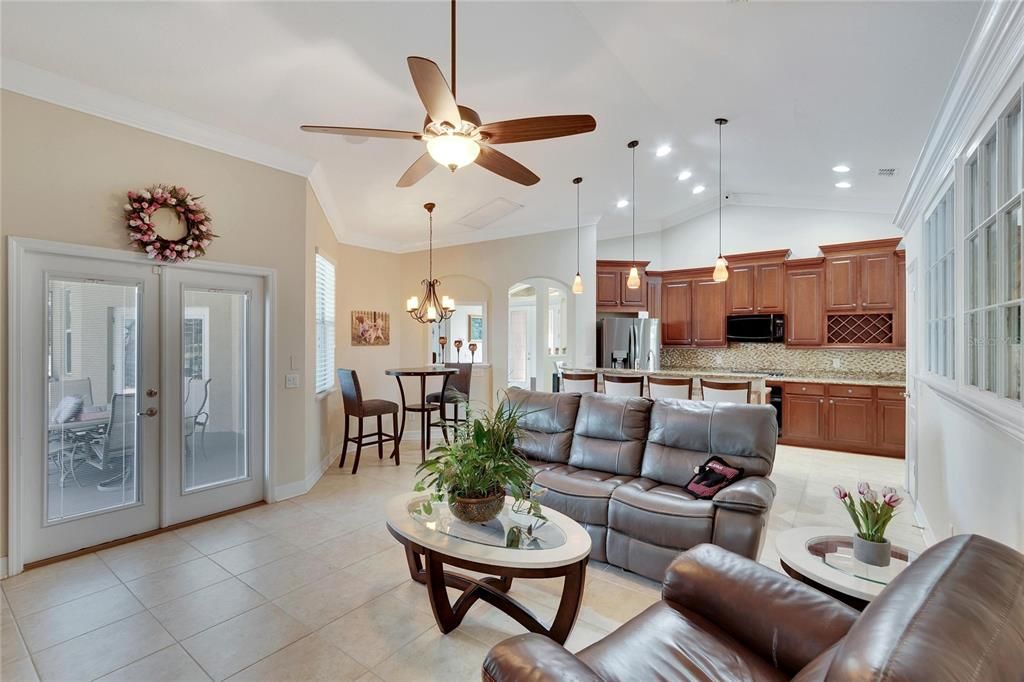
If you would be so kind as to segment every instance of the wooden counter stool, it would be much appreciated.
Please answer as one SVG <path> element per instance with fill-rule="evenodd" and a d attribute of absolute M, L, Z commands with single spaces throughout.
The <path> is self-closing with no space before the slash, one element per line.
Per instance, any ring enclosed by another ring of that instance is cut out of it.
<path fill-rule="evenodd" d="M 728 382 L 719 382 L 701 379 L 702 396 L 704 401 L 709 402 L 750 403 L 752 381 Z"/>
<path fill-rule="evenodd" d="M 562 374 L 561 389 L 562 392 L 571 393 L 590 393 L 597 392 L 597 384 L 598 374 L 595 372 L 565 372 Z"/>
<path fill-rule="evenodd" d="M 427 394 L 426 403 L 438 404 L 440 408 L 440 415 L 438 420 L 429 425 L 441 427 L 445 442 L 450 444 L 448 433 L 449 425 L 453 428 L 466 421 L 472 376 L 473 363 L 445 362 L 444 367 L 456 369 L 457 373 L 448 377 L 443 399 L 440 391 Z M 459 418 L 459 403 L 465 404 L 463 418 Z M 453 413 L 450 418 L 446 412 L 446 405 L 452 405 Z"/>
<path fill-rule="evenodd" d="M 648 377 L 649 397 L 654 400 L 661 399 L 673 399 L 692 400 L 692 378 L 660 376 L 653 375 Z"/>
<path fill-rule="evenodd" d="M 624 375 L 604 374 L 604 386 L 606 394 L 612 396 L 619 396 L 642 397 L 643 393 L 643 375 Z"/>
<path fill-rule="evenodd" d="M 357 373 L 349 369 L 338 369 L 337 373 L 342 394 L 345 414 L 345 424 L 343 446 L 339 467 L 344 468 L 349 441 L 355 443 L 356 451 L 352 471 L 353 476 L 357 473 L 362 447 L 366 445 L 378 445 L 378 459 L 383 459 L 383 447 L 385 442 L 394 441 L 393 456 L 396 465 L 400 465 L 398 417 L 399 406 L 395 402 L 379 399 L 363 399 Z M 363 429 L 363 418 L 376 417 L 378 431 L 364 434 Z M 392 414 L 393 431 L 390 435 L 383 432 L 383 415 Z M 354 417 L 358 420 L 357 435 L 350 438 L 350 417 Z M 376 440 L 364 440 L 376 437 Z"/>

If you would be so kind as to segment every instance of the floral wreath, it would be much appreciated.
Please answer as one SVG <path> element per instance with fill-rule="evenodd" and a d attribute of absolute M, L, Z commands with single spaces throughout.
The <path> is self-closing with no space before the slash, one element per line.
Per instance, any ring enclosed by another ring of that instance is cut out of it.
<path fill-rule="evenodd" d="M 200 197 L 192 197 L 184 187 L 160 185 L 155 185 L 139 192 L 129 191 L 127 195 L 129 202 L 123 206 L 129 236 L 133 243 L 145 252 L 148 258 L 161 262 L 184 262 L 203 255 L 212 239 L 218 236 L 211 231 L 209 213 L 199 201 Z M 168 239 L 159 235 L 152 222 L 152 214 L 162 208 L 175 210 L 179 222 L 184 221 L 187 233 L 178 240 Z"/>

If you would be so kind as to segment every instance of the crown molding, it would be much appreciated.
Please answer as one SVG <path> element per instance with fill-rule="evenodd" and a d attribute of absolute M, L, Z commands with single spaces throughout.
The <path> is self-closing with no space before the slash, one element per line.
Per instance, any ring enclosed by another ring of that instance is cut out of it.
<path fill-rule="evenodd" d="M 14 60 L 3 59 L 1 88 L 37 99 L 198 146 L 296 175 L 306 177 L 313 171 L 315 161 L 194 120 L 176 113 L 126 97 L 114 94 Z"/>
<path fill-rule="evenodd" d="M 1024 3 L 1013 0 L 1000 0 L 983 5 L 915 166 L 907 189 L 899 205 L 894 222 L 906 233 L 913 226 L 915 218 L 932 199 L 953 169 L 957 157 L 965 151 L 976 131 L 1006 88 L 1012 76 L 1024 60 Z"/>

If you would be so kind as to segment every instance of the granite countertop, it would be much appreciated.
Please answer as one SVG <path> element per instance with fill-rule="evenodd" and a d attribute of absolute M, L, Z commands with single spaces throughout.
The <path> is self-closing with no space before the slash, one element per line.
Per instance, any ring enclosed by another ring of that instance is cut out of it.
<path fill-rule="evenodd" d="M 593 372 L 623 375 L 657 375 L 691 377 L 722 377 L 749 380 L 760 380 L 783 383 L 788 382 L 838 384 L 902 387 L 906 385 L 905 375 L 901 373 L 817 373 L 796 371 L 779 376 L 774 376 L 767 372 L 739 370 L 727 370 L 706 367 L 702 368 L 665 367 L 658 371 L 619 369 L 593 368 L 565 368 L 569 372 Z"/>

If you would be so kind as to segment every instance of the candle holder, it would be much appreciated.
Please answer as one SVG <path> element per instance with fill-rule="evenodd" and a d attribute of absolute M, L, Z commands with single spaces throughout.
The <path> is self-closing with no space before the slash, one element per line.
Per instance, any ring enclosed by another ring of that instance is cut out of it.
<path fill-rule="evenodd" d="M 457 352 L 457 356 L 456 361 L 461 363 L 461 349 L 463 346 L 463 342 L 460 338 L 453 341 L 453 345 Z"/>
<path fill-rule="evenodd" d="M 447 336 L 439 336 L 438 342 L 440 349 L 440 355 L 439 353 L 441 363 L 445 363 L 445 347 L 447 344 Z"/>
<path fill-rule="evenodd" d="M 468 344 L 468 348 L 471 353 L 471 364 L 475 362 L 475 353 L 478 348 L 478 344 L 473 342 Z"/>

